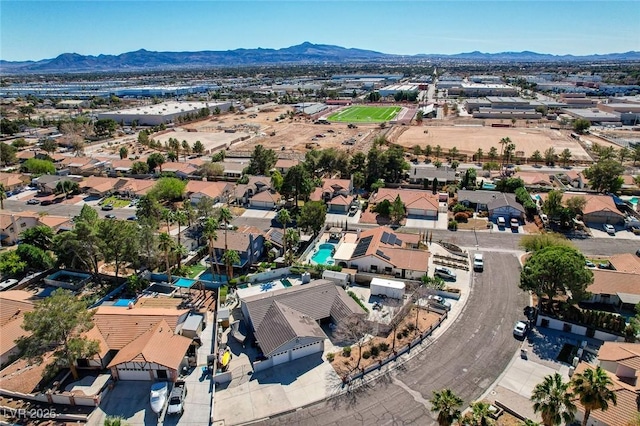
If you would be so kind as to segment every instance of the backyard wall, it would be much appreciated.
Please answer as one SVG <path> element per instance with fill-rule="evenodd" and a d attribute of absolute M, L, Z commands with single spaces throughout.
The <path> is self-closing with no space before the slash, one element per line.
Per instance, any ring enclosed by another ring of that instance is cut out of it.
<path fill-rule="evenodd" d="M 537 319 L 536 326 L 543 327 L 542 324 L 543 320 L 549 321 L 544 327 L 555 330 L 563 331 L 585 336 L 587 336 L 587 332 L 588 328 L 584 326 L 575 324 L 540 314 Z M 604 341 L 624 341 L 624 337 L 603 331 L 599 330 L 595 330 L 595 334 L 591 337 Z"/>
<path fill-rule="evenodd" d="M 278 278 L 282 278 L 287 276 L 290 274 L 290 270 L 289 266 L 284 268 L 281 268 L 263 272 L 254 274 L 247 277 L 249 282 L 254 283 L 264 281 L 269 281 Z"/>

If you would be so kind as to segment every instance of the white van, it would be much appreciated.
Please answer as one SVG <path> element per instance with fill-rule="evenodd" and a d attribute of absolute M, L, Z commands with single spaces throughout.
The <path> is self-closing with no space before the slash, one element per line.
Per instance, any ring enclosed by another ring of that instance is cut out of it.
<path fill-rule="evenodd" d="M 504 217 L 498 217 L 497 220 L 497 225 L 502 228 L 506 227 L 506 221 Z"/>

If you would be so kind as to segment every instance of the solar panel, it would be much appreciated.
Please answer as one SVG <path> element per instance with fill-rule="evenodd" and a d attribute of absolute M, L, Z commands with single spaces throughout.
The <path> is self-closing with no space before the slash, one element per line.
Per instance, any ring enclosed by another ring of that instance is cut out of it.
<path fill-rule="evenodd" d="M 276 243 L 280 245 L 284 244 L 283 243 L 283 233 L 279 231 L 275 231 L 275 230 L 271 232 L 271 239 Z"/>
<path fill-rule="evenodd" d="M 372 240 L 373 236 L 367 236 L 369 237 L 362 238 L 358 243 L 353 253 L 352 257 L 357 257 L 365 255 L 367 251 Z"/>
<path fill-rule="evenodd" d="M 388 244 L 393 245 L 395 242 L 397 238 L 395 234 L 391 234 L 389 239 L 388 240 Z"/>
<path fill-rule="evenodd" d="M 380 250 L 378 250 L 377 249 L 376 254 L 384 259 L 389 260 L 390 260 L 390 257 L 384 254 L 385 253 Z"/>
<path fill-rule="evenodd" d="M 391 235 L 386 232 L 383 232 L 381 239 L 381 242 L 385 244 L 387 244 Z"/>
<path fill-rule="evenodd" d="M 402 245 L 402 240 L 401 240 L 397 238 L 396 237 L 395 244 L 395 245 L 400 246 Z"/>

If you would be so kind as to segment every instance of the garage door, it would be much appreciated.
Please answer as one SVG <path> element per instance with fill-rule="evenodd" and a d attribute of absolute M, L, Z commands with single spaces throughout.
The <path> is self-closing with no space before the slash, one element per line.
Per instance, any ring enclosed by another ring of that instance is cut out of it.
<path fill-rule="evenodd" d="M 120 380 L 147 380 L 145 381 L 151 380 L 150 376 L 150 372 L 147 370 L 120 369 L 118 370 L 118 376 Z"/>
<path fill-rule="evenodd" d="M 292 352 L 292 359 L 296 359 L 301 358 L 305 356 L 311 355 L 322 351 L 323 349 L 322 341 L 321 341 L 299 348 L 294 349 Z"/>
<path fill-rule="evenodd" d="M 284 363 L 289 361 L 289 353 L 288 351 L 273 356 L 273 365 L 276 365 Z"/>
<path fill-rule="evenodd" d="M 273 207 L 273 203 L 272 203 L 265 201 L 252 200 L 251 202 L 251 206 L 257 208 L 271 208 Z"/>

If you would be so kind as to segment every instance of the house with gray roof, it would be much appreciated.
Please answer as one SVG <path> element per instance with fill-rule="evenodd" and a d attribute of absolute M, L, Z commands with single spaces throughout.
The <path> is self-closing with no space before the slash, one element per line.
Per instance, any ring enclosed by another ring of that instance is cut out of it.
<path fill-rule="evenodd" d="M 326 336 L 319 324 L 330 322 L 337 323 L 352 316 L 367 315 L 364 311 L 342 288 L 327 280 L 317 280 L 311 283 L 258 294 L 241 299 L 241 309 L 247 326 L 253 333 L 266 359 L 264 368 L 288 362 L 306 356 L 323 352 Z"/>
<path fill-rule="evenodd" d="M 438 168 L 432 165 L 411 164 L 408 174 L 408 179 L 411 184 L 423 184 L 427 179 L 430 185 L 434 179 L 438 179 L 438 186 L 440 187 L 446 184 L 452 183 L 460 179 L 457 175 L 456 170 L 445 166 Z"/>
<path fill-rule="evenodd" d="M 521 221 L 525 218 L 525 208 L 517 201 L 515 195 L 511 193 L 505 193 L 493 191 L 488 191 L 480 190 L 476 191 L 466 190 L 459 190 L 457 194 L 458 202 L 468 207 L 474 208 L 478 211 L 488 211 L 490 220 L 494 220 L 500 217 L 505 217 L 506 221 L 512 218 L 516 218 Z"/>

